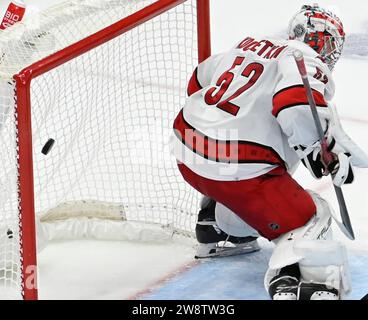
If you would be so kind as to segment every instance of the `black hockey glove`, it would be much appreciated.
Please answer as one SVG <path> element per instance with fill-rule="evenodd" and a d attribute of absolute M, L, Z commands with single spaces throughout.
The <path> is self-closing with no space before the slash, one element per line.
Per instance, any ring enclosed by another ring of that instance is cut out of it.
<path fill-rule="evenodd" d="M 354 180 L 354 173 L 350 162 L 351 154 L 347 152 L 343 152 L 336 150 L 336 141 L 333 137 L 330 141 L 328 148 L 328 151 L 332 153 L 334 160 L 327 166 L 328 170 L 333 176 L 334 184 L 338 186 L 345 184 L 351 184 Z M 303 164 L 311 173 L 315 178 L 319 179 L 326 174 L 325 166 L 322 160 L 320 144 L 318 142 L 313 145 L 312 151 L 305 156 L 301 160 Z M 305 152 L 306 148 L 302 146 L 295 147 L 296 151 L 300 151 Z"/>

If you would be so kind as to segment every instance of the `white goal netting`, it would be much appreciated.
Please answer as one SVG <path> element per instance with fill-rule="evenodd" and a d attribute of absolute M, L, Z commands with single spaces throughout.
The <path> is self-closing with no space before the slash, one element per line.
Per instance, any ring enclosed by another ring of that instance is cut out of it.
<path fill-rule="evenodd" d="M 194 228 L 199 197 L 183 180 L 177 170 L 175 161 L 170 154 L 169 139 L 174 118 L 184 104 L 186 84 L 197 61 L 197 39 L 196 8 L 194 0 L 180 5 L 34 79 L 31 85 L 31 96 L 35 208 L 37 217 L 43 222 L 69 219 L 75 216 L 81 216 L 85 219 L 109 219 L 115 221 L 135 221 L 159 224 L 172 231 L 190 234 Z M 16 112 L 17 92 L 13 76 L 29 65 L 65 48 L 155 2 L 151 0 L 78 0 L 65 2 L 0 33 L 0 287 L 22 291 L 20 253 L 19 215 L 23 213 L 18 207 L 18 184 Z M 47 155 L 42 153 L 42 148 L 49 139 L 56 141 Z"/>

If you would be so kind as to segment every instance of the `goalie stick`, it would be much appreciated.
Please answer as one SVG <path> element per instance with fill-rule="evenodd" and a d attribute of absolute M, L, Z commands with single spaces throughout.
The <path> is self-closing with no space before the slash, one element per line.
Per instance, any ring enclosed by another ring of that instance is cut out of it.
<path fill-rule="evenodd" d="M 302 51 L 296 50 L 294 53 L 294 58 L 295 60 L 306 91 L 309 104 L 313 117 L 316 128 L 318 133 L 319 139 L 321 146 L 321 156 L 323 164 L 325 167 L 325 173 L 327 176 L 329 173 L 332 179 L 334 178 L 328 169 L 328 165 L 334 160 L 332 153 L 328 151 L 328 146 L 327 139 L 324 134 L 319 116 L 317 110 L 315 101 L 313 96 L 311 87 L 309 82 L 303 55 Z M 335 219 L 342 232 L 350 239 L 353 240 L 355 239 L 354 233 L 347 208 L 342 190 L 341 188 L 333 184 L 339 205 L 340 212 L 342 223 L 336 219 Z"/>

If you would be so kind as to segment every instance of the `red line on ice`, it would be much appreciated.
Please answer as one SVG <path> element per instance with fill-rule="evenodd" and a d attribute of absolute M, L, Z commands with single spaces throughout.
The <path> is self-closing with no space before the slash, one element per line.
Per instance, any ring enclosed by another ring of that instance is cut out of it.
<path fill-rule="evenodd" d="M 168 282 L 174 278 L 175 277 L 185 272 L 199 264 L 199 263 L 198 259 L 193 261 L 185 264 L 179 267 L 165 276 L 155 282 L 145 289 L 142 290 L 127 298 L 127 300 L 136 300 L 141 298 L 146 295 L 151 293 L 156 289 L 161 286 L 166 282 Z"/>

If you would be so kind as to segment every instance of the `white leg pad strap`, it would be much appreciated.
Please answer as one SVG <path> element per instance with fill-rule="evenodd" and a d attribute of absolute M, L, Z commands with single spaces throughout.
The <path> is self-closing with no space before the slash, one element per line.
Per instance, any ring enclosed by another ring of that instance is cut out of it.
<path fill-rule="evenodd" d="M 320 283 L 339 290 L 341 294 L 345 293 L 346 294 L 351 291 L 351 285 L 348 265 L 348 261 L 346 249 L 344 245 L 336 241 L 326 240 L 312 240 L 298 239 L 294 244 L 294 252 L 303 258 L 299 261 L 299 266 L 301 274 L 301 281 Z"/>

